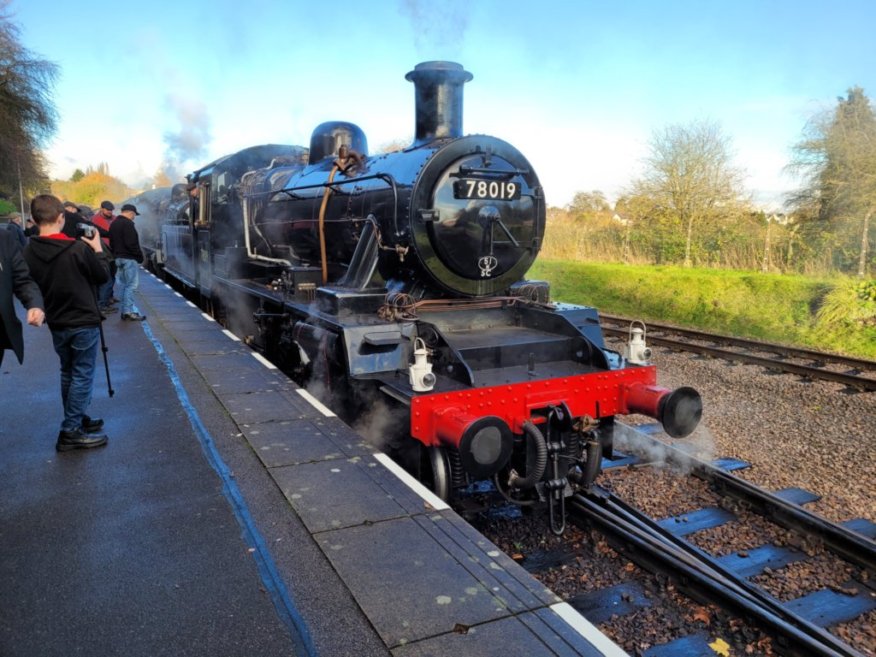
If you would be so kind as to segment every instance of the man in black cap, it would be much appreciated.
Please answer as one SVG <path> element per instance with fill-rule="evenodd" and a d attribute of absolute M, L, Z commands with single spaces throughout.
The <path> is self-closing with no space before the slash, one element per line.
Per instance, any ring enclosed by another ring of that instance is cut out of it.
<path fill-rule="evenodd" d="M 101 234 L 104 250 L 108 255 L 110 263 L 110 277 L 108 281 L 101 286 L 98 292 L 98 301 L 102 312 L 112 312 L 113 294 L 113 286 L 117 272 L 117 268 L 111 250 L 109 238 L 109 228 L 115 219 L 113 203 L 108 200 L 102 201 L 99 209 L 92 217 L 91 221 Z"/>
<path fill-rule="evenodd" d="M 121 207 L 121 212 L 112 223 L 109 230 L 110 244 L 116 263 L 118 280 L 121 287 L 120 291 L 121 303 L 121 319 L 128 321 L 143 321 L 146 317 L 138 312 L 134 304 L 133 294 L 139 283 L 139 263 L 143 263 L 143 254 L 140 247 L 138 234 L 134 224 L 134 219 L 139 213 L 134 205 L 126 204 Z"/>
<path fill-rule="evenodd" d="M 110 225 L 115 218 L 114 211 L 114 207 L 113 203 L 105 199 L 101 204 L 99 210 L 92 216 L 92 222 L 96 225 L 108 231 Z"/>

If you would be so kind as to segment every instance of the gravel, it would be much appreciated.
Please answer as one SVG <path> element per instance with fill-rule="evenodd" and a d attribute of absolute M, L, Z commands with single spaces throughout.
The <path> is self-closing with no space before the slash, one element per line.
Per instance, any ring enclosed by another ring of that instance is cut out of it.
<path fill-rule="evenodd" d="M 794 376 L 770 374 L 755 366 L 733 364 L 655 348 L 654 355 L 659 384 L 669 388 L 692 385 L 704 399 L 704 421 L 691 437 L 675 442 L 660 433 L 656 436 L 707 460 L 719 457 L 735 457 L 751 463 L 751 467 L 734 473 L 770 491 L 799 486 L 823 497 L 806 507 L 836 522 L 861 517 L 876 521 L 872 490 L 876 476 L 876 393 L 850 393 L 836 383 L 803 381 Z M 678 594 L 671 585 L 644 572 L 613 551 L 598 535 L 570 527 L 562 540 L 551 535 L 542 519 L 525 516 L 515 521 L 492 519 L 476 523 L 488 536 L 525 565 L 546 552 L 574 547 L 577 556 L 570 562 L 541 570 L 536 575 L 564 599 L 620 582 L 639 581 L 654 604 L 629 616 L 615 616 L 599 627 L 634 655 L 676 636 L 702 631 L 726 638 L 734 654 L 774 656 L 773 643 L 757 631 L 715 609 L 700 606 Z M 856 583 L 876 579 L 876 574 L 862 572 L 819 550 L 811 550 L 760 517 L 739 513 L 741 522 L 695 533 L 687 539 L 715 555 L 748 550 L 768 542 L 799 547 L 811 557 L 781 569 L 769 570 L 752 580 L 780 599 L 789 600 L 824 587 L 853 595 Z M 659 519 L 723 503 L 703 482 L 662 469 L 634 468 L 605 473 L 599 482 L 650 515 Z M 876 611 L 831 629 L 865 655 L 876 656 Z M 630 422 L 654 422 L 648 418 L 633 416 Z"/>
<path fill-rule="evenodd" d="M 821 495 L 823 499 L 808 508 L 834 521 L 861 517 L 876 521 L 873 486 L 876 481 L 876 393 L 849 393 L 843 386 L 829 382 L 805 382 L 794 376 L 769 374 L 757 366 L 734 365 L 718 360 L 697 358 L 687 354 L 667 351 L 657 348 L 653 360 L 658 370 L 658 383 L 669 388 L 687 385 L 697 388 L 704 400 L 703 422 L 691 437 L 676 443 L 687 443 L 703 456 L 739 458 L 751 463 L 751 468 L 735 472 L 739 476 L 769 490 L 799 487 Z"/>

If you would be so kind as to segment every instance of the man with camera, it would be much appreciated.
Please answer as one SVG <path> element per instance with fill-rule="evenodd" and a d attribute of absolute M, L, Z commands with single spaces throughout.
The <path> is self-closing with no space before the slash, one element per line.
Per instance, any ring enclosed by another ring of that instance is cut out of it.
<path fill-rule="evenodd" d="M 85 218 L 80 211 L 79 207 L 70 201 L 64 201 L 65 222 L 61 232 L 69 237 L 76 239 L 79 235 L 76 225 L 85 222 Z"/>
<path fill-rule="evenodd" d="M 68 200 L 64 202 L 65 221 L 61 233 L 75 239 L 83 236 L 85 230 L 96 231 L 100 234 L 104 247 L 103 251 L 107 255 L 110 265 L 110 279 L 101 288 L 98 292 L 100 312 L 105 316 L 117 310 L 111 303 L 112 295 L 112 278 L 114 271 L 114 267 L 112 255 L 109 249 L 108 231 L 87 217 L 80 207 Z"/>
<path fill-rule="evenodd" d="M 121 319 L 128 321 L 142 321 L 146 319 L 145 315 L 139 313 L 134 304 L 133 295 L 139 284 L 139 263 L 143 262 L 143 254 L 140 247 L 138 234 L 134 224 L 134 219 L 139 213 L 134 205 L 126 204 L 121 207 L 121 212 L 112 223 L 109 228 L 110 240 L 110 247 L 114 257 L 117 269 L 117 278 L 120 285 L 121 309 Z"/>
<path fill-rule="evenodd" d="M 31 203 L 31 213 L 40 229 L 39 235 L 31 238 L 23 253 L 33 278 L 41 290 L 45 303 L 45 315 L 61 365 L 61 393 L 64 409 L 64 415 L 56 445 L 58 451 L 98 447 L 107 444 L 107 436 L 101 433 L 104 421 L 85 414 L 91 401 L 102 317 L 95 301 L 95 287 L 105 282 L 109 276 L 107 261 L 97 231 L 85 223 L 82 238 L 75 239 L 63 234 L 65 215 L 61 202 L 54 196 L 43 194 L 35 197 Z"/>

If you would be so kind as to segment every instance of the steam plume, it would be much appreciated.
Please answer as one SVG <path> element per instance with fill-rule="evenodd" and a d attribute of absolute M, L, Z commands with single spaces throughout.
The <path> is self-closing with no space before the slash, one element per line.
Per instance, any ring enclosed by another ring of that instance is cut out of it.
<path fill-rule="evenodd" d="M 401 12 L 409 18 L 413 31 L 417 50 L 432 58 L 437 51 L 443 57 L 447 54 L 455 54 L 459 52 L 463 43 L 468 25 L 468 15 L 471 10 L 470 4 L 454 0 L 445 0 L 440 3 L 430 2 L 423 0 L 401 0 Z"/>

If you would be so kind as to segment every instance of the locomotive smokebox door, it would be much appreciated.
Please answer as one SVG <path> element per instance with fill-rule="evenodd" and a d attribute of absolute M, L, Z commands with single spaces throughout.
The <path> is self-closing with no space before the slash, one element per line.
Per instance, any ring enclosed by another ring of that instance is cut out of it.
<path fill-rule="evenodd" d="M 523 278 L 535 259 L 544 235 L 545 210 L 539 182 L 528 162 L 514 147 L 493 137 L 471 136 L 455 140 L 437 150 L 426 164 L 413 189 L 411 205 L 415 210 L 411 216 L 410 232 L 417 259 L 435 286 L 454 295 L 469 297 L 485 297 L 504 293 Z"/>

